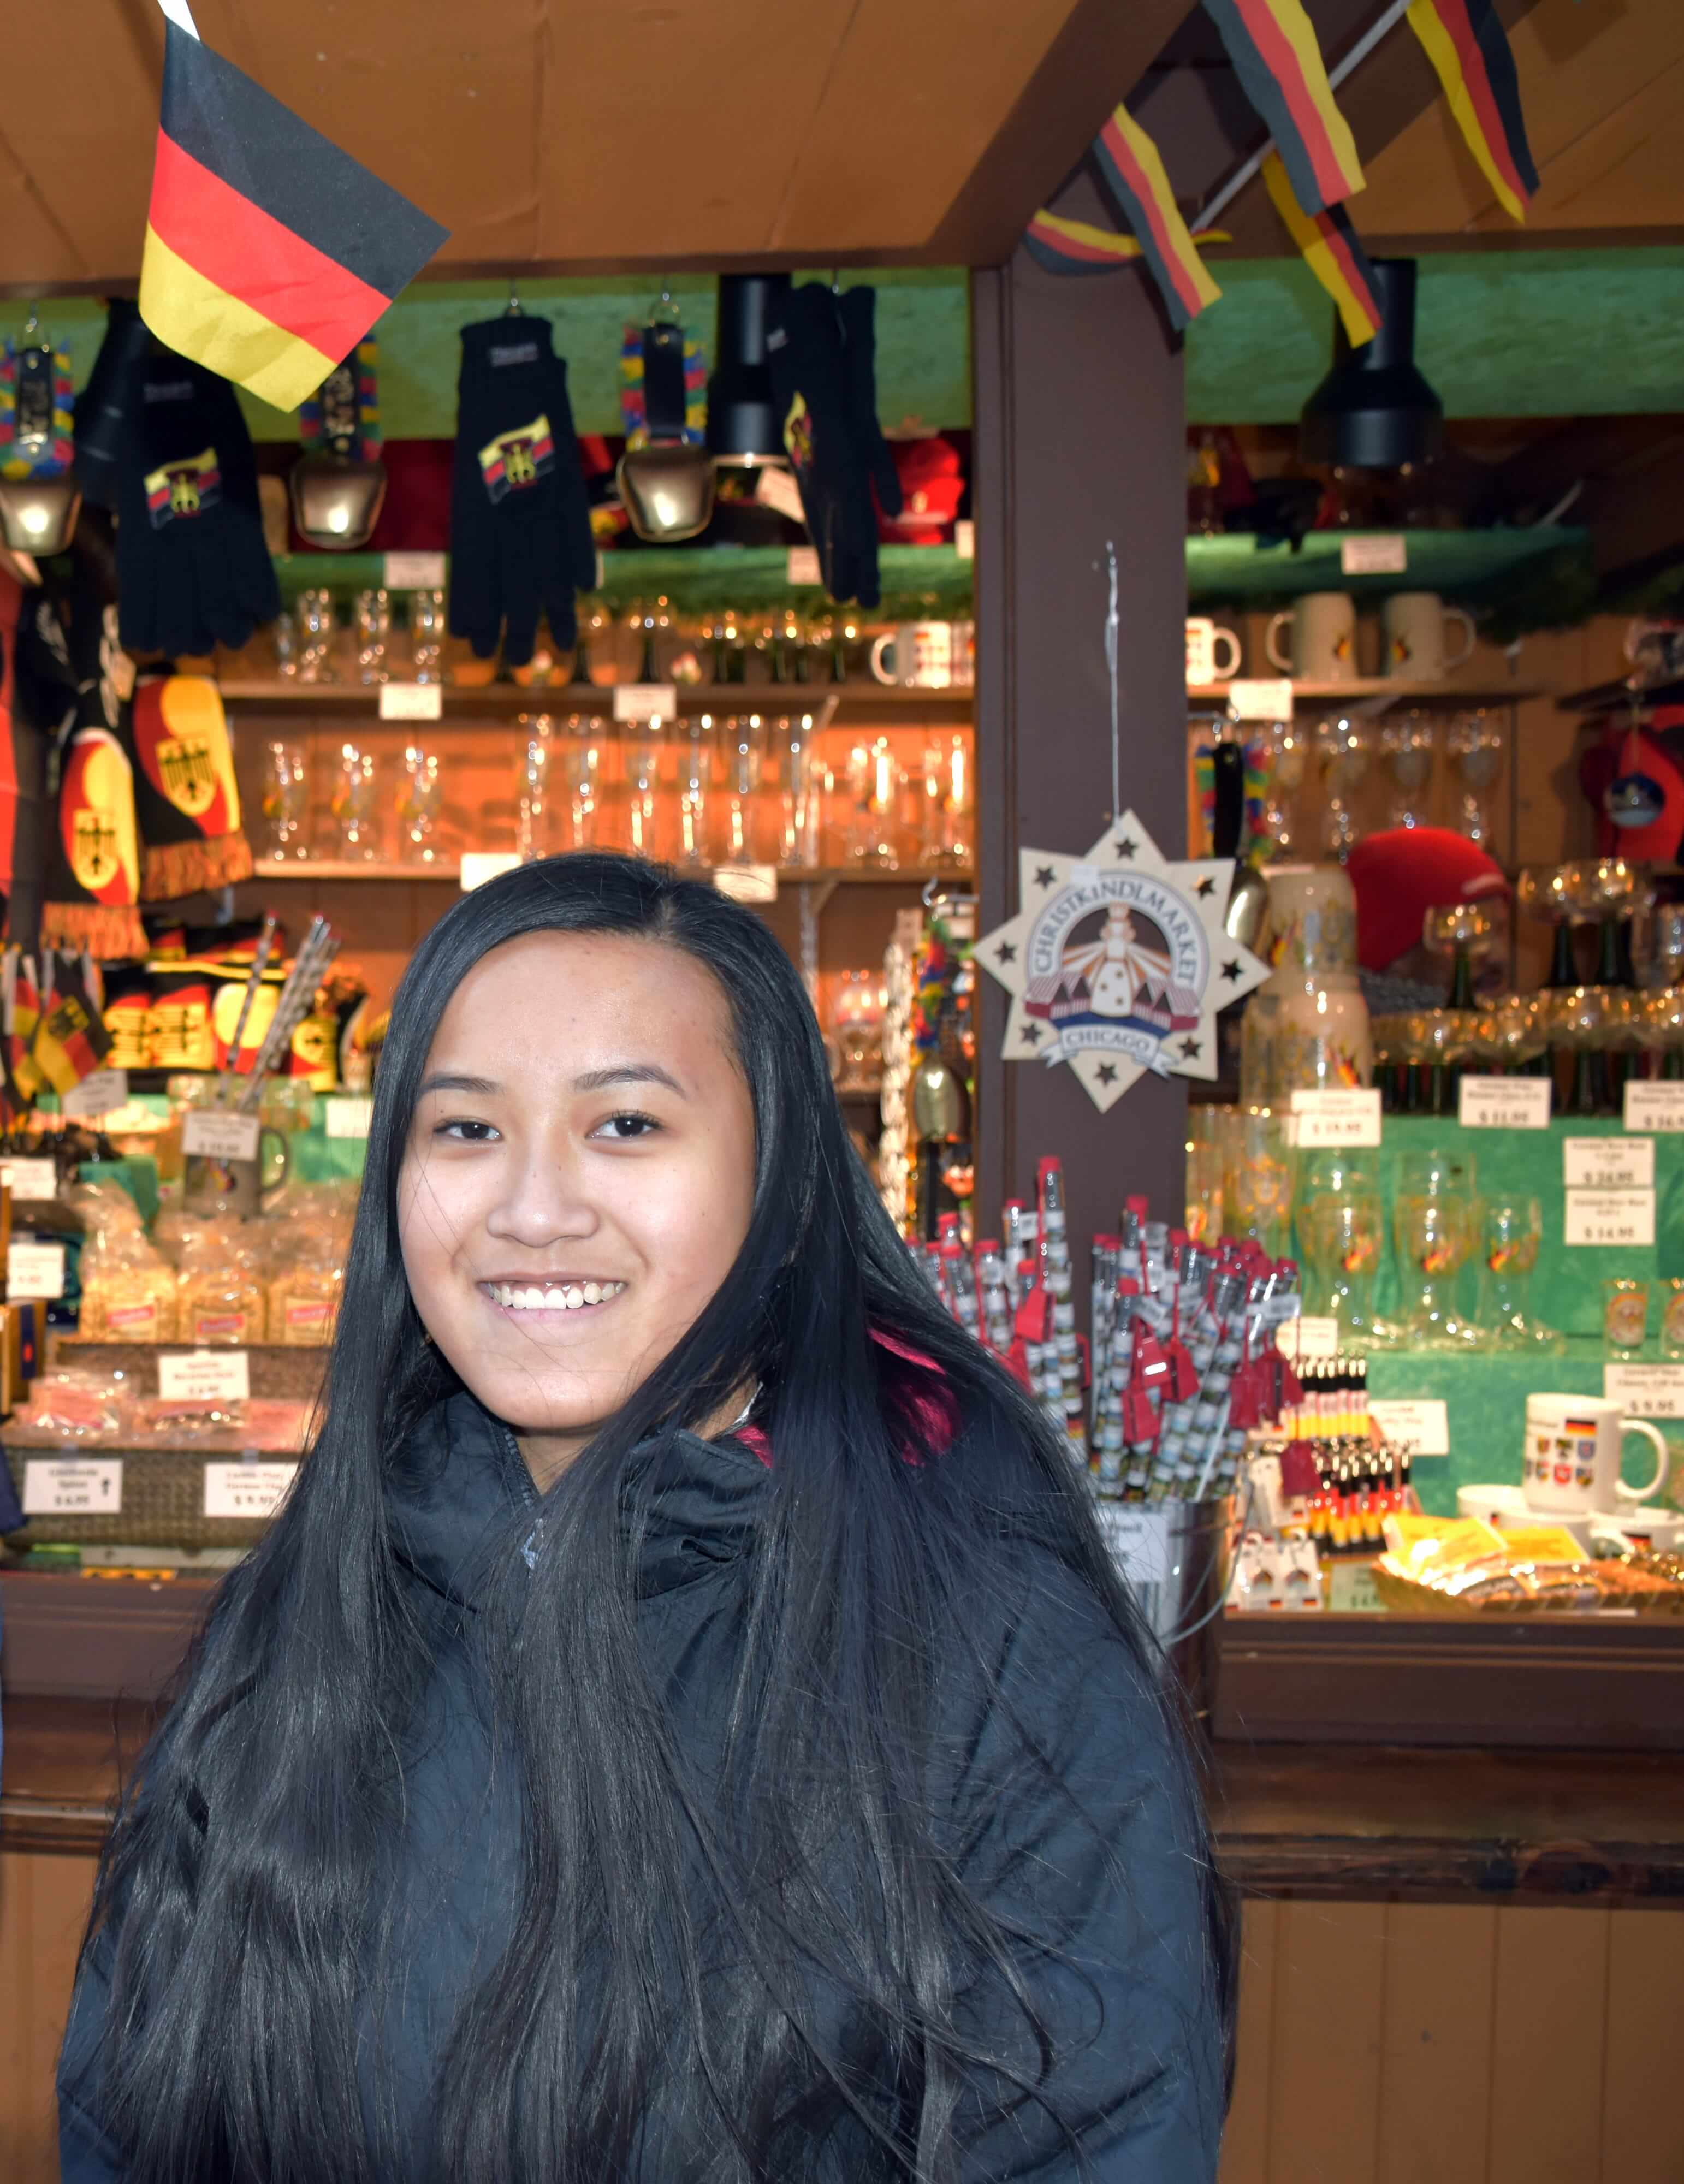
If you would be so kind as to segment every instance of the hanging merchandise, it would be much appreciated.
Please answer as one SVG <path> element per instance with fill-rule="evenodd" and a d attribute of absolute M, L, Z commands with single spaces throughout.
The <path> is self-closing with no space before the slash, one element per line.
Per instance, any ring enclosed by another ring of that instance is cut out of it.
<path fill-rule="evenodd" d="M 1092 156 L 1106 187 L 1139 241 L 1173 326 L 1179 331 L 1221 294 L 1202 263 L 1185 221 L 1179 210 L 1156 145 L 1119 103 L 1092 145 Z"/>
<path fill-rule="evenodd" d="M 252 852 L 241 830 L 240 805 L 220 695 L 214 681 L 198 676 L 143 677 L 136 688 L 131 710 L 136 808 L 143 848 L 141 894 L 143 901 L 167 900 L 236 883 L 254 872 Z"/>
<path fill-rule="evenodd" d="M 47 760 L 52 742 L 70 715 L 73 695 L 68 659 L 57 617 L 41 589 L 25 586 L 0 562 L 0 894 L 5 899 L 5 930 L 8 939 L 33 951 L 39 941 L 47 846 L 52 831 L 48 823 Z"/>
<path fill-rule="evenodd" d="M 218 643 L 236 649 L 245 644 L 256 627 L 280 613 L 280 593 L 264 537 L 252 443 L 231 384 L 184 356 L 154 350 L 133 366 L 126 399 L 130 424 L 123 458 L 117 549 L 122 644 L 130 654 L 209 656 Z"/>
<path fill-rule="evenodd" d="M 1458 128 L 1503 207 L 1515 221 L 1525 221 L 1526 206 L 1541 185 L 1526 136 L 1514 62 L 1505 31 L 1491 0 L 1414 0 L 1407 18 L 1431 62 Z"/>
<path fill-rule="evenodd" d="M 119 504 L 125 448 L 131 425 L 130 397 L 137 383 L 136 372 L 152 338 L 134 301 L 114 298 L 109 301 L 106 327 L 86 382 L 75 405 L 74 454 L 75 475 L 86 504 L 114 512 Z"/>
<path fill-rule="evenodd" d="M 540 613 L 558 649 L 570 650 L 577 638 L 576 594 L 595 585 L 595 552 L 567 388 L 566 361 L 554 355 L 551 322 L 515 308 L 502 316 L 463 327 L 452 502 L 449 627 L 483 660 L 495 656 L 501 635 L 505 662 L 524 666 L 533 657 Z"/>
<path fill-rule="evenodd" d="M 1264 123 L 1287 171 L 1297 203 L 1309 212 L 1321 212 L 1363 187 L 1363 174 L 1350 129 L 1336 106 L 1315 32 L 1299 0 L 1203 0 L 1204 10 L 1216 27 L 1246 94 Z"/>
<path fill-rule="evenodd" d="M 901 495 L 901 514 L 892 516 L 879 511 L 878 538 L 885 543 L 913 545 L 939 544 L 947 542 L 966 488 L 959 452 L 952 443 L 939 433 L 921 433 L 916 437 L 897 438 L 889 443 Z"/>
<path fill-rule="evenodd" d="M 44 556 L 63 550 L 73 533 L 82 497 L 71 471 L 74 396 L 69 354 L 38 332 L 32 312 L 20 343 L 8 338 L 0 352 L 0 534 L 14 551 Z"/>
<path fill-rule="evenodd" d="M 887 515 L 901 512 L 900 485 L 875 416 L 873 291 L 855 287 L 839 297 L 820 283 L 809 283 L 777 297 L 768 315 L 766 343 L 776 410 L 826 590 L 833 599 L 873 609 L 880 601 L 877 535 L 878 501 Z"/>
<path fill-rule="evenodd" d="M 42 957 L 43 979 L 40 1012 L 31 1049 L 34 1065 L 45 1085 L 61 1097 L 106 1062 L 114 1044 L 101 1013 L 98 972 L 88 955 L 47 951 Z"/>
<path fill-rule="evenodd" d="M 5 1085 L 7 1103 L 15 1116 L 31 1108 L 46 1083 L 32 1052 L 42 1007 L 34 956 L 13 945 L 5 949 L 0 981 L 3 1010 Z"/>
<path fill-rule="evenodd" d="M 1370 262 L 1342 205 L 1334 205 L 1317 214 L 1305 213 L 1294 195 L 1289 175 L 1278 153 L 1269 152 L 1262 164 L 1262 177 L 1273 203 L 1313 273 L 1336 305 L 1347 341 L 1354 348 L 1373 339 L 1381 326 L 1382 309 Z"/>
<path fill-rule="evenodd" d="M 295 409 L 357 345 L 376 320 L 447 238 L 447 232 L 198 39 L 184 0 L 168 6 L 161 111 L 140 286 L 140 313 L 159 339 L 283 410 Z"/>
<path fill-rule="evenodd" d="M 305 451 L 293 466 L 288 480 L 293 524 L 310 548 L 348 551 L 365 546 L 373 533 L 386 498 L 387 471 L 380 457 L 382 439 L 377 390 L 378 345 L 372 338 L 365 340 L 328 375 L 300 410 L 300 437 Z"/>
<path fill-rule="evenodd" d="M 706 373 L 700 341 L 686 335 L 665 294 L 647 325 L 626 326 L 621 354 L 620 405 L 627 430 L 626 448 L 616 466 L 616 482 L 633 529 L 645 540 L 676 541 L 694 537 L 707 526 L 713 510 L 716 470 L 705 449 Z"/>

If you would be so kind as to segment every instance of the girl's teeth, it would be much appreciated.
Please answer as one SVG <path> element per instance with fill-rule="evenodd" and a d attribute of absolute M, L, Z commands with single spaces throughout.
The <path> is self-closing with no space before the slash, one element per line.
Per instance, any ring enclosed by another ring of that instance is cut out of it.
<path fill-rule="evenodd" d="M 493 1300 L 505 1308 L 519 1310 L 577 1310 L 611 1300 L 625 1286 L 622 1283 L 589 1283 L 545 1287 L 505 1284 L 490 1285 Z"/>
<path fill-rule="evenodd" d="M 565 1301 L 568 1310 L 577 1309 L 583 1306 L 585 1301 L 583 1287 L 577 1285 L 568 1287 L 565 1293 Z"/>
<path fill-rule="evenodd" d="M 594 1305 L 600 1301 L 602 1295 L 601 1286 L 594 1282 L 588 1282 L 583 1288 L 583 1297 L 586 1304 Z"/>

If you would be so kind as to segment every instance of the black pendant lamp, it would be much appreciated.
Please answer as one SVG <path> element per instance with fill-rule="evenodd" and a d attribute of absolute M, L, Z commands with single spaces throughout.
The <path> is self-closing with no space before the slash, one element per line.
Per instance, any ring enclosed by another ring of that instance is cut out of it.
<path fill-rule="evenodd" d="M 1354 348 L 1335 311 L 1333 365 L 1301 413 L 1299 452 L 1305 463 L 1343 470 L 1400 471 L 1426 462 L 1439 452 L 1442 442 L 1443 404 L 1413 361 L 1417 261 L 1405 258 L 1377 258 L 1371 261 L 1373 284 L 1383 315 L 1380 329 L 1370 342 Z"/>
<path fill-rule="evenodd" d="M 709 382 L 707 448 L 720 467 L 748 469 L 788 460 L 774 402 L 766 346 L 768 319 L 773 305 L 790 285 L 789 274 L 722 275 L 719 277 L 715 369 Z"/>

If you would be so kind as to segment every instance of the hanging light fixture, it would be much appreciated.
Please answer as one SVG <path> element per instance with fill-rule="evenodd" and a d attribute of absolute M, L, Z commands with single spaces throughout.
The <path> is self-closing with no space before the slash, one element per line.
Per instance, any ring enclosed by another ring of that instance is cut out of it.
<path fill-rule="evenodd" d="M 1347 470 L 1399 471 L 1428 461 L 1441 448 L 1443 404 L 1415 365 L 1413 355 L 1417 265 L 1412 258 L 1377 258 L 1371 261 L 1374 287 L 1383 314 L 1380 328 L 1369 342 L 1353 348 L 1335 311 L 1333 365 L 1305 404 L 1300 418 L 1299 453 L 1305 463 Z"/>
<path fill-rule="evenodd" d="M 785 465 L 787 460 L 767 359 L 767 320 L 775 301 L 789 288 L 790 276 L 725 274 L 719 276 L 715 369 L 709 382 L 707 447 L 719 467 L 751 469 L 770 464 Z"/>

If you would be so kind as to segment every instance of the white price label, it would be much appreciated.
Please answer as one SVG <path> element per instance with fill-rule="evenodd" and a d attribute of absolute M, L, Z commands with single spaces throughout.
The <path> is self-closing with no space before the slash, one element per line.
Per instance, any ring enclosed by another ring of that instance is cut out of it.
<path fill-rule="evenodd" d="M 460 858 L 460 881 L 462 892 L 471 891 L 518 866 L 521 860 L 516 852 L 465 852 Z"/>
<path fill-rule="evenodd" d="M 159 1376 L 160 1398 L 170 1401 L 234 1401 L 250 1398 L 249 1357 L 243 1350 L 204 1351 L 159 1355 Z"/>
<path fill-rule="evenodd" d="M 676 685 L 650 684 L 620 684 L 613 689 L 613 717 L 619 722 L 633 721 L 669 720 L 677 717 L 678 699 Z"/>
<path fill-rule="evenodd" d="M 792 585 L 817 586 L 822 582 L 822 573 L 817 549 L 810 546 L 790 548 L 787 553 L 786 582 Z"/>
<path fill-rule="evenodd" d="M 1328 1147 L 1378 1147 L 1381 1142 L 1381 1099 L 1378 1089 L 1357 1088 L 1327 1091 L 1295 1091 L 1291 1095 L 1288 1139 L 1304 1150 Z"/>
<path fill-rule="evenodd" d="M 125 1105 L 129 1096 L 127 1072 L 120 1069 L 103 1069 L 92 1072 L 63 1096 L 61 1106 L 65 1117 L 75 1118 L 100 1117 L 113 1112 Z"/>
<path fill-rule="evenodd" d="M 1447 1403 L 1442 1399 L 1369 1399 L 1369 1413 L 1372 1423 L 1392 1446 L 1416 1457 L 1442 1457 L 1450 1454 Z"/>
<path fill-rule="evenodd" d="M 388 592 L 440 589 L 446 585 L 446 556 L 443 552 L 412 551 L 388 552 L 384 557 L 384 586 Z"/>
<path fill-rule="evenodd" d="M 1375 1584 L 1371 1566 L 1364 1562 L 1334 1562 L 1330 1573 L 1329 1610 L 1332 1613 L 1385 1613 L 1387 1607 Z"/>
<path fill-rule="evenodd" d="M 1293 686 L 1290 678 L 1235 678 L 1225 685 L 1224 694 L 1230 716 L 1237 721 L 1290 721 L 1293 716 Z"/>
<path fill-rule="evenodd" d="M 776 900 L 778 893 L 778 868 L 771 865 L 733 865 L 717 867 L 712 875 L 714 887 L 739 903 L 769 903 Z"/>
<path fill-rule="evenodd" d="M 297 1474 L 299 1466 L 294 1462 L 208 1462 L 204 1467 L 204 1513 L 206 1518 L 266 1519 L 273 1516 Z"/>
<path fill-rule="evenodd" d="M 57 1199 L 58 1189 L 56 1166 L 51 1158 L 40 1156 L 19 1156 L 0 1162 L 0 1173 L 5 1174 L 14 1201 L 45 1201 Z"/>
<path fill-rule="evenodd" d="M 1628 1081 L 1624 1088 L 1623 1126 L 1626 1130 L 1662 1133 L 1684 1131 L 1684 1082 Z"/>
<path fill-rule="evenodd" d="M 1546 1129 L 1550 1121 L 1552 1086 L 1548 1078 L 1463 1076 L 1458 1088 L 1458 1123 L 1465 1128 Z"/>
<path fill-rule="evenodd" d="M 63 1243 L 14 1240 L 8 1247 L 7 1290 L 10 1298 L 56 1300 L 64 1296 L 66 1251 Z"/>
<path fill-rule="evenodd" d="M 1597 1190 L 1652 1190 L 1654 1184 L 1654 1140 L 1649 1137 L 1573 1138 L 1563 1139 L 1564 1185 Z"/>
<path fill-rule="evenodd" d="M 69 1513 L 118 1513 L 121 1509 L 124 1465 L 122 1458 L 82 1459 L 31 1458 L 25 1461 L 23 1506 L 25 1516 Z"/>
<path fill-rule="evenodd" d="M 753 499 L 760 504 L 769 507 L 800 527 L 806 528 L 806 519 L 798 485 L 791 471 L 778 463 L 769 463 L 760 465 L 754 474 Z"/>
<path fill-rule="evenodd" d="M 261 1126 L 259 1117 L 209 1109 L 189 1109 L 183 1120 L 182 1143 L 184 1153 L 201 1156 L 221 1163 L 258 1158 Z"/>
<path fill-rule="evenodd" d="M 330 1139 L 367 1139 L 371 1122 L 372 1100 L 367 1096 L 330 1096 L 325 1102 L 325 1134 Z"/>
<path fill-rule="evenodd" d="M 956 557 L 961 561 L 973 561 L 975 557 L 975 524 L 973 519 L 958 519 L 955 521 L 953 538 Z"/>
<path fill-rule="evenodd" d="M 1300 1316 L 1284 1321 L 1277 1329 L 1276 1342 L 1282 1354 L 1296 1361 L 1335 1357 L 1341 1352 L 1339 1323 L 1330 1317 Z"/>
<path fill-rule="evenodd" d="M 1607 1401 L 1619 1403 L 1625 1413 L 1650 1420 L 1684 1418 L 1684 1365 L 1668 1363 L 1609 1363 L 1603 1365 L 1603 1395 Z"/>
<path fill-rule="evenodd" d="M 439 684 L 390 681 L 379 687 L 378 717 L 385 722 L 439 721 L 443 716 L 443 688 Z"/>
<path fill-rule="evenodd" d="M 1341 539 L 1341 566 L 1342 575 L 1403 574 L 1407 570 L 1407 540 L 1402 535 L 1395 534 L 1352 535 Z"/>
<path fill-rule="evenodd" d="M 1101 1531 L 1121 1574 L 1131 1584 L 1140 1585 L 1159 1583 L 1168 1576 L 1170 1562 L 1168 1518 L 1162 1510 L 1101 1502 L 1096 1508 Z"/>
<path fill-rule="evenodd" d="M 1564 1242 L 1569 1245 L 1608 1245 L 1653 1246 L 1655 1238 L 1655 1195 L 1653 1190 L 1609 1190 L 1569 1189 L 1566 1193 Z"/>

